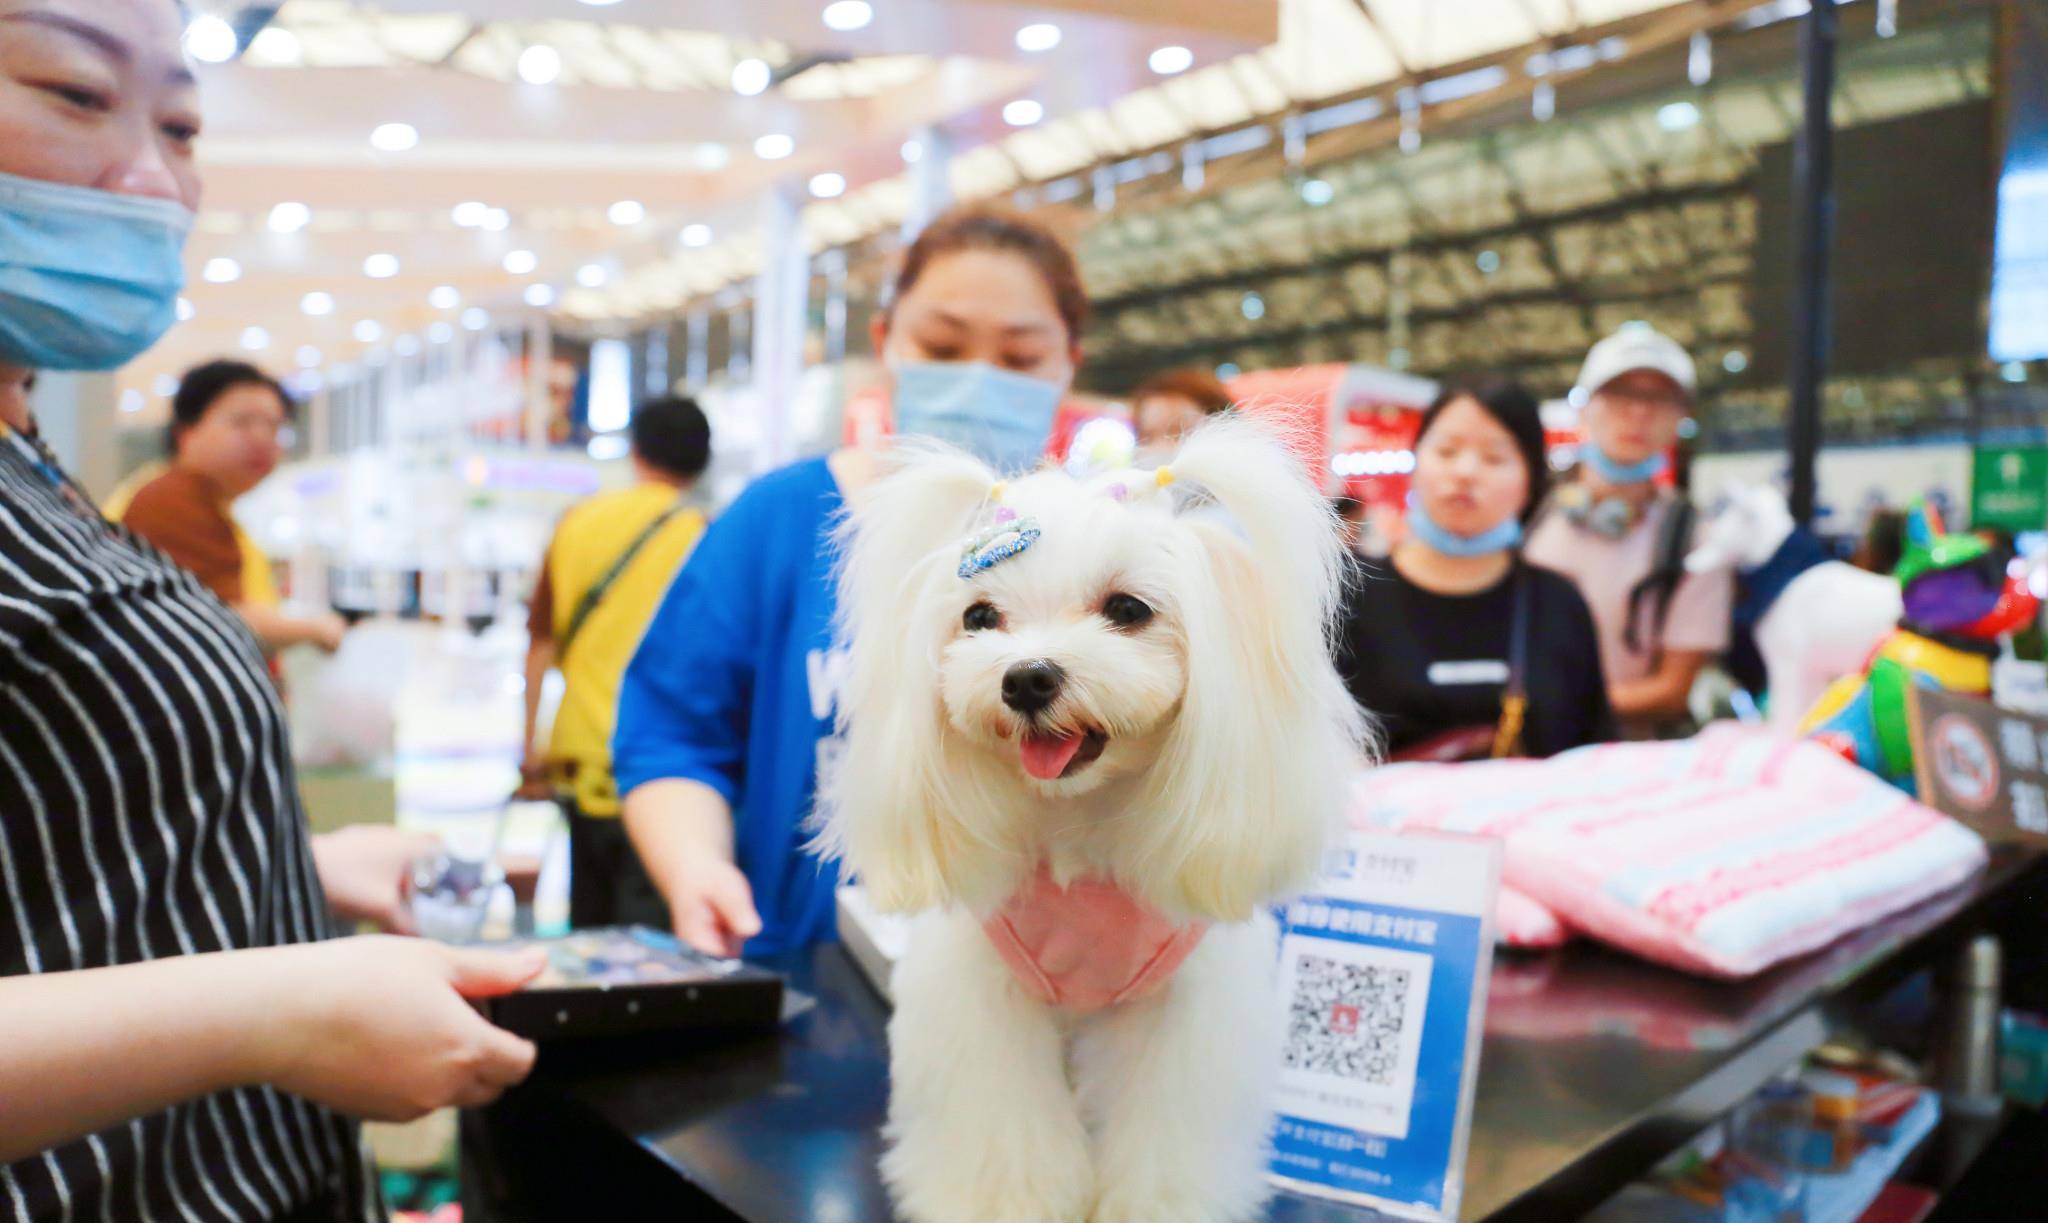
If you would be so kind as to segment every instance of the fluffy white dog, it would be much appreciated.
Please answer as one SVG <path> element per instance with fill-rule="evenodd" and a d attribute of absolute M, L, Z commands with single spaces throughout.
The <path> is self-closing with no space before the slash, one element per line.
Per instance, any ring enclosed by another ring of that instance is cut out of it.
<path fill-rule="evenodd" d="M 1330 664 L 1325 635 L 1341 581 L 1336 521 L 1293 455 L 1254 424 L 1222 420 L 1196 433 L 1170 467 L 1084 481 L 1047 471 L 1004 485 L 982 464 L 952 451 L 913 450 L 853 513 L 840 599 L 853 658 L 843 706 L 847 749 L 828 782 L 826 843 L 854 869 L 881 910 L 920 913 L 893 981 L 891 1143 L 882 1170 L 903 1214 L 919 1223 L 1216 1223 L 1250 1217 L 1263 1199 L 1269 1080 L 1278 1060 L 1281 1012 L 1273 991 L 1276 927 L 1265 907 L 1311 878 L 1363 748 L 1363 721 Z"/>

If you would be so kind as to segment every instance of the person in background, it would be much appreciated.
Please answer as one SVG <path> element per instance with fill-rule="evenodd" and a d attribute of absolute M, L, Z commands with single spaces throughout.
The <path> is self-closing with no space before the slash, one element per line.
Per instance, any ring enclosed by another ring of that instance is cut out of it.
<path fill-rule="evenodd" d="M 1367 573 L 1346 601 L 1338 644 L 1338 667 L 1359 704 L 1377 716 L 1394 759 L 1457 759 L 1501 755 L 1543 756 L 1614 737 L 1595 629 L 1585 602 L 1571 582 L 1518 556 L 1524 527 L 1544 500 L 1548 470 L 1539 407 L 1523 389 L 1507 382 L 1444 389 L 1421 418 L 1405 533 L 1385 566 Z"/>
<path fill-rule="evenodd" d="M 32 429 L 26 390 L 37 370 L 110 371 L 135 358 L 171 327 L 200 189 L 193 151 L 200 125 L 195 82 L 182 57 L 183 14 L 175 0 L 0 0 L 0 865 L 0 1209 L 15 1219 L 382 1220 L 384 1208 L 354 1117 L 410 1118 L 443 1105 L 481 1105 L 529 1072 L 534 1046 L 485 1022 L 469 999 L 511 992 L 541 971 L 543 958 L 379 936 L 328 940 L 330 906 L 349 918 L 391 915 L 412 843 L 367 832 L 340 839 L 308 836 L 279 697 L 243 624 L 190 574 L 104 519 Z"/>
<path fill-rule="evenodd" d="M 530 608 L 521 797 L 559 797 L 569 820 L 571 864 L 570 919 L 573 927 L 631 924 L 666 925 L 667 909 L 621 827 L 618 788 L 612 774 L 611 741 L 621 676 L 678 569 L 705 528 L 705 516 L 686 499 L 710 461 L 710 425 L 698 405 L 688 398 L 665 398 L 641 405 L 631 421 L 632 486 L 591 497 L 566 511 L 548 546 Z M 546 753 L 536 749 L 537 715 L 544 678 L 559 667 L 565 684 Z"/>
<path fill-rule="evenodd" d="M 1193 367 L 1165 372 L 1146 380 L 1132 393 L 1133 423 L 1141 461 L 1165 458 L 1184 437 L 1207 418 L 1230 409 L 1233 402 L 1224 384 L 1211 372 Z"/>
<path fill-rule="evenodd" d="M 756 481 L 712 524 L 661 605 L 623 679 L 613 753 L 627 830 L 669 907 L 678 936 L 719 956 L 787 951 L 834 938 L 836 869 L 806 848 L 818 776 L 842 745 L 834 730 L 835 707 L 847 660 L 833 648 L 833 525 L 879 474 L 879 458 L 863 450 L 843 450 L 781 469 Z M 1031 221 L 995 211 L 959 210 L 936 219 L 907 250 L 887 305 L 872 324 L 873 343 L 889 374 L 896 432 L 959 444 L 1002 471 L 1020 471 L 1041 461 L 1061 398 L 1074 377 L 1087 301 L 1073 256 L 1060 239 Z"/>
<path fill-rule="evenodd" d="M 279 436 L 293 417 L 293 404 L 281 384 L 257 367 L 238 361 L 214 360 L 186 372 L 173 399 L 168 463 L 129 490 L 117 490 L 101 510 L 164 552 L 238 613 L 270 653 L 298 644 L 312 644 L 330 653 L 338 649 L 347 625 L 331 611 L 299 616 L 282 610 L 267 556 L 233 517 L 231 504 L 273 472 L 284 455 Z"/>
<path fill-rule="evenodd" d="M 1692 547 L 1697 517 L 1688 501 L 1659 485 L 1695 391 L 1695 366 L 1681 345 L 1644 323 L 1629 323 L 1592 347 L 1581 370 L 1577 391 L 1583 394 L 1581 462 L 1532 530 L 1525 554 L 1532 563 L 1553 569 L 1576 582 L 1594 616 L 1612 706 L 1624 737 L 1641 738 L 1671 733 L 1689 725 L 1688 697 L 1701 668 L 1728 646 L 1733 593 L 1731 572 L 1686 574 L 1683 560 Z"/>

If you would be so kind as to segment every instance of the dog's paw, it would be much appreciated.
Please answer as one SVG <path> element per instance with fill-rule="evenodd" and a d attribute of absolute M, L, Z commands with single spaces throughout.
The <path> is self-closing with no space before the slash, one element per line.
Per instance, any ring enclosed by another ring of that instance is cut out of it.
<path fill-rule="evenodd" d="M 1095 1194 L 1094 1171 L 1079 1124 L 1070 1132 L 1054 1130 L 1029 1137 L 1013 1130 L 999 1135 L 984 1133 L 970 1136 L 957 1130 L 931 1133 L 903 1132 L 883 1158 L 882 1171 L 902 1217 L 912 1223 L 1086 1223 Z"/>
<path fill-rule="evenodd" d="M 1090 1223 L 1239 1223 L 1256 1218 L 1269 1193 L 1261 1176 L 1232 1178 L 1228 1183 L 1216 1179 L 1216 1169 L 1159 1167 L 1150 1169 L 1127 1167 L 1118 1170 L 1102 1187 L 1100 1198 L 1088 1219 Z"/>

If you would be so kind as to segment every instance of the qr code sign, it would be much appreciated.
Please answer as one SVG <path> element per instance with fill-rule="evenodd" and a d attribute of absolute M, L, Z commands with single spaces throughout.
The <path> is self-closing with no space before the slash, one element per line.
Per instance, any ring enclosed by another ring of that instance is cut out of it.
<path fill-rule="evenodd" d="M 1389 1086 L 1398 1070 L 1414 974 L 1405 967 L 1357 963 L 1302 953 L 1295 962 L 1295 981 L 1283 1064 L 1289 1069 L 1320 1073 L 1372 1086 Z"/>

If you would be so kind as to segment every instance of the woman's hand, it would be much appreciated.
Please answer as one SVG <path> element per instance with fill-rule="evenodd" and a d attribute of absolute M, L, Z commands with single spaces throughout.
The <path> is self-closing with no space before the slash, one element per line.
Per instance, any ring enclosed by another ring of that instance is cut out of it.
<path fill-rule="evenodd" d="M 763 925 L 754 904 L 750 884 L 738 867 L 722 857 L 701 856 L 682 862 L 667 873 L 660 883 L 670 908 L 673 927 L 678 938 L 709 955 L 730 958 L 739 956 L 743 942 L 759 933 Z"/>
<path fill-rule="evenodd" d="M 385 932 L 404 934 L 415 933 L 406 888 L 412 862 L 439 850 L 440 839 L 429 834 L 404 831 L 388 825 L 356 825 L 311 838 L 315 865 L 331 908 L 346 921 L 369 921 Z"/>
<path fill-rule="evenodd" d="M 526 1077 L 537 1053 L 532 1043 L 487 1023 L 467 1000 L 510 994 L 534 978 L 545 965 L 545 953 L 537 948 L 516 953 L 444 946 L 423 940 L 365 936 L 258 953 L 272 962 L 259 967 L 275 1007 L 251 1020 L 262 1032 L 255 1066 L 260 1080 L 349 1114 L 377 1120 L 405 1121 L 445 1106 L 480 1107 Z"/>

